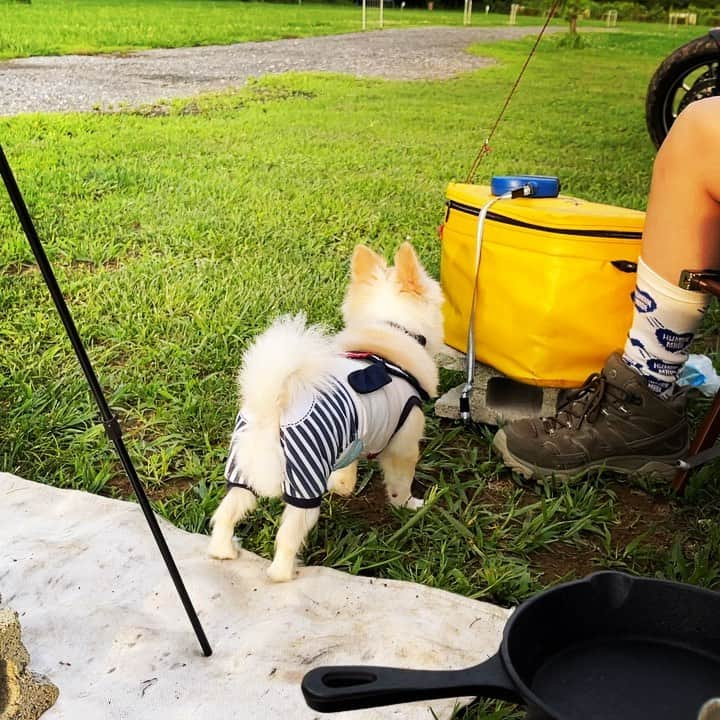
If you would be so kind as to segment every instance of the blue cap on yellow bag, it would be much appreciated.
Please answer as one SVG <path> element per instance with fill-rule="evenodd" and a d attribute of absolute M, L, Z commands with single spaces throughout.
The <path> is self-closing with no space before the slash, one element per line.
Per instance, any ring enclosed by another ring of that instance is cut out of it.
<path fill-rule="evenodd" d="M 520 190 L 529 185 L 530 192 L 522 193 L 526 196 L 540 198 L 548 198 L 557 197 L 560 191 L 560 183 L 558 178 L 553 176 L 517 175 L 511 176 L 493 176 L 491 180 L 491 191 L 492 195 L 499 196 L 509 192 Z"/>

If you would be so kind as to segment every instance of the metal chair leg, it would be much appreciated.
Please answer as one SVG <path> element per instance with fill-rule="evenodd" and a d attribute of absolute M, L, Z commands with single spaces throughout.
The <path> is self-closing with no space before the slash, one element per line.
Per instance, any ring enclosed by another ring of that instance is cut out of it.
<path fill-rule="evenodd" d="M 689 455 L 690 460 L 701 452 L 713 446 L 720 434 L 720 394 L 718 394 L 704 418 L 690 446 Z M 672 481 L 672 485 L 675 491 L 679 494 L 683 493 L 692 470 L 692 468 L 677 471 Z"/>
<path fill-rule="evenodd" d="M 688 459 L 690 463 L 694 457 L 713 446 L 720 434 L 720 394 L 718 394 L 702 422 L 690 446 Z M 682 272 L 679 286 L 688 290 L 702 292 L 720 297 L 720 271 L 712 270 L 692 271 L 686 270 Z M 678 494 L 682 495 L 693 467 L 677 471 L 672 481 L 672 486 Z"/>

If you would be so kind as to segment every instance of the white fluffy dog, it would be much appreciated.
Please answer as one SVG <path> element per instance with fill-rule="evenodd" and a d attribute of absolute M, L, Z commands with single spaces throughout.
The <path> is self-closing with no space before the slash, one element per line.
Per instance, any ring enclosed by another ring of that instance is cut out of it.
<path fill-rule="evenodd" d="M 238 380 L 242 404 L 232 437 L 225 474 L 229 491 L 213 516 L 209 555 L 219 559 L 237 558 L 233 528 L 255 506 L 258 496 L 283 497 L 286 505 L 277 537 L 275 555 L 267 573 L 273 581 L 288 581 L 294 577 L 297 552 L 319 517 L 321 496 L 327 490 L 348 495 L 355 487 L 358 457 L 378 457 L 391 505 L 417 508 L 423 503 L 410 494 L 424 423 L 421 402 L 437 395 L 438 373 L 434 358 L 443 341 L 442 296 L 440 285 L 424 271 L 410 242 L 399 247 L 392 267 L 364 245 L 357 245 L 352 258 L 351 281 L 342 306 L 345 329 L 333 337 L 318 326 L 307 326 L 303 316 L 279 318 L 246 352 Z"/>

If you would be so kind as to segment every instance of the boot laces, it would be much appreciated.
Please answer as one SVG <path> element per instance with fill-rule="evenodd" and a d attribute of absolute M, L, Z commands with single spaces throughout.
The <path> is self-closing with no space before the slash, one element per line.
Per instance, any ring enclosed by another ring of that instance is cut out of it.
<path fill-rule="evenodd" d="M 542 419 L 544 428 L 549 434 L 561 428 L 579 429 L 585 421 L 592 424 L 596 421 L 602 411 L 608 406 L 618 407 L 624 413 L 628 412 L 621 403 L 628 401 L 635 402 L 635 396 L 609 381 L 605 375 L 598 373 L 593 373 L 586 380 L 581 387 L 568 393 L 555 416 Z"/>

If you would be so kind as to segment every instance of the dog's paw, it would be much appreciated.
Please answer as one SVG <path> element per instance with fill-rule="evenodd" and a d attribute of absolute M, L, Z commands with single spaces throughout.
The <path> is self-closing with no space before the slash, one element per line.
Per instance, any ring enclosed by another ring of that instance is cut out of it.
<path fill-rule="evenodd" d="M 357 480 L 357 464 L 352 465 L 335 471 L 329 476 L 327 486 L 329 491 L 342 496 L 349 496 L 354 491 Z"/>
<path fill-rule="evenodd" d="M 286 563 L 280 563 L 274 560 L 267 570 L 267 575 L 270 580 L 274 582 L 287 582 L 292 580 L 294 575 L 294 566 Z"/>
<path fill-rule="evenodd" d="M 395 495 L 389 494 L 389 501 L 392 506 L 400 508 L 407 508 L 412 510 L 416 510 L 420 508 L 424 505 L 424 500 L 416 498 L 410 495 L 403 499 L 403 495 Z"/>
<path fill-rule="evenodd" d="M 223 539 L 213 536 L 208 546 L 207 554 L 214 558 L 222 560 L 232 560 L 238 558 L 238 551 L 232 537 L 229 540 Z"/>
<path fill-rule="evenodd" d="M 417 510 L 422 507 L 423 507 L 424 503 L 424 499 L 419 499 L 412 496 L 404 503 L 405 507 L 411 510 Z"/>

